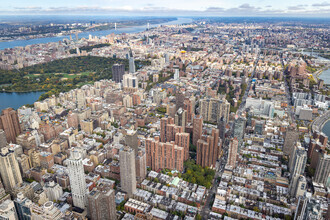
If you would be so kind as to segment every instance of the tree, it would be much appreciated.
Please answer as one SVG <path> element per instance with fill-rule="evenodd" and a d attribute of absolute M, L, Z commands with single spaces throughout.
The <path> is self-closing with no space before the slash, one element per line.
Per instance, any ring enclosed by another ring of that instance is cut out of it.
<path fill-rule="evenodd" d="M 258 212 L 260 212 L 259 208 L 255 206 L 253 207 L 253 211 Z"/>
<path fill-rule="evenodd" d="M 202 220 L 202 216 L 199 214 L 197 214 L 195 218 L 197 220 Z"/>

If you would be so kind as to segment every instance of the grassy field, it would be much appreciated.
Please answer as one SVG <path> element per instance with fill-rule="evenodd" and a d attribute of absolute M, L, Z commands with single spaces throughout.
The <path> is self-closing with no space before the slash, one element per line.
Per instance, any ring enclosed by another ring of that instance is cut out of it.
<path fill-rule="evenodd" d="M 81 76 L 89 75 L 91 73 L 95 74 L 94 73 L 96 72 L 86 71 L 85 72 L 69 74 L 67 73 L 46 73 L 42 75 L 48 76 L 57 75 L 62 75 L 62 79 L 64 78 L 68 79 L 72 79 L 76 77 Z M 32 78 L 38 78 L 41 74 L 28 74 L 27 77 Z"/>
<path fill-rule="evenodd" d="M 74 78 L 78 76 L 86 75 L 90 75 L 88 74 L 93 73 L 93 74 L 96 72 L 85 71 L 87 72 L 83 72 L 75 74 L 69 74 L 67 73 L 63 74 L 63 78 L 73 79 Z"/>

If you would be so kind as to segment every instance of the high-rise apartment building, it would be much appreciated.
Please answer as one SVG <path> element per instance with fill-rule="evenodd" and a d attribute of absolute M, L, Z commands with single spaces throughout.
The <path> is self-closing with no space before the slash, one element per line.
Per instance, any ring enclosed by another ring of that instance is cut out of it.
<path fill-rule="evenodd" d="M 8 108 L 3 110 L 1 115 L 0 118 L 0 129 L 4 130 L 7 142 L 10 143 L 16 143 L 16 138 L 20 133 L 21 135 L 22 131 L 19 121 L 17 113 L 14 109 L 10 108 Z"/>
<path fill-rule="evenodd" d="M 324 184 L 324 186 L 328 187 L 330 186 L 327 186 L 330 175 L 330 155 L 326 154 L 327 153 L 322 153 L 319 159 L 319 161 L 317 165 L 315 174 L 314 179 L 314 181 L 321 184 Z"/>
<path fill-rule="evenodd" d="M 297 143 L 297 144 L 294 148 L 292 153 L 290 157 L 289 166 L 289 170 L 291 175 L 289 189 L 290 195 L 294 197 L 297 196 L 301 195 L 301 193 L 297 193 L 297 192 L 299 190 L 298 186 L 299 187 L 301 188 L 301 184 L 298 183 L 302 181 L 301 177 L 304 173 L 306 165 L 307 159 L 307 153 L 303 147 L 301 147 L 300 143 Z M 302 185 L 305 187 L 306 189 L 306 185 Z"/>
<path fill-rule="evenodd" d="M 129 73 L 135 73 L 136 72 L 135 65 L 134 57 L 132 56 L 130 57 L 129 58 Z"/>
<path fill-rule="evenodd" d="M 146 139 L 146 146 L 147 162 L 147 166 L 151 167 L 152 170 L 157 171 L 161 169 L 167 168 L 168 169 L 181 171 L 183 170 L 184 156 L 184 148 L 177 145 L 173 142 L 166 142 L 168 143 L 159 142 L 159 137 L 158 137 L 153 138 L 155 139 L 151 138 Z"/>
<path fill-rule="evenodd" d="M 87 199 L 88 215 L 91 220 L 113 220 L 117 219 L 116 214 L 115 193 L 116 192 L 112 189 L 106 189 L 102 190 L 94 189 L 94 190 L 89 193 L 88 192 Z"/>
<path fill-rule="evenodd" d="M 76 149 L 72 151 L 71 150 L 70 158 L 66 160 L 67 162 L 68 171 L 69 175 L 70 183 L 72 193 L 73 205 L 82 209 L 85 209 L 85 202 L 87 190 L 86 189 L 85 175 L 84 171 L 82 155 L 80 151 Z"/>
<path fill-rule="evenodd" d="M 180 126 L 184 129 L 182 130 L 185 131 L 185 129 L 187 121 L 186 119 L 187 111 L 186 111 L 181 108 L 179 108 L 175 115 L 175 125 Z"/>
<path fill-rule="evenodd" d="M 313 198 L 311 194 L 310 193 L 306 193 L 306 195 L 302 196 L 299 197 L 297 204 L 297 206 L 294 217 L 294 220 L 317 220 L 322 219 L 322 213 L 321 204 L 317 199 Z"/>
<path fill-rule="evenodd" d="M 289 165 L 289 169 L 291 176 L 298 175 L 303 175 L 304 173 L 307 160 L 307 154 L 306 150 L 302 147 L 300 143 L 297 143 L 297 144 L 294 148 L 292 153 L 290 157 Z"/>
<path fill-rule="evenodd" d="M 197 141 L 201 138 L 203 130 L 203 117 L 199 115 L 195 115 L 193 119 L 193 145 L 197 146 Z"/>
<path fill-rule="evenodd" d="M 191 123 L 193 119 L 193 117 L 195 114 L 195 103 L 196 101 L 194 96 L 192 96 L 188 98 L 185 98 L 184 103 L 184 108 L 183 108 L 186 112 L 187 113 L 186 116 L 187 116 L 186 119 L 186 123 Z"/>
<path fill-rule="evenodd" d="M 240 146 L 242 143 L 245 131 L 246 123 L 246 119 L 243 117 L 238 117 L 234 122 L 233 138 L 234 137 L 236 137 L 239 143 L 238 151 L 240 150 Z"/>
<path fill-rule="evenodd" d="M 127 146 L 126 146 L 121 149 L 119 153 L 120 159 L 120 171 L 121 189 L 127 193 L 129 197 L 133 197 L 132 196 L 136 190 L 136 178 L 135 157 L 135 151 L 131 148 Z"/>
<path fill-rule="evenodd" d="M 197 159 L 196 163 L 204 167 L 215 167 L 217 159 L 218 159 L 220 153 L 219 134 L 219 130 L 217 129 L 212 129 L 212 134 L 210 135 L 203 135 L 201 139 L 198 140 L 197 145 Z"/>
<path fill-rule="evenodd" d="M 125 137 L 125 144 L 133 149 L 134 149 L 136 156 L 138 153 L 138 148 L 139 142 L 137 134 L 137 131 L 135 130 L 127 130 L 127 133 Z"/>
<path fill-rule="evenodd" d="M 176 100 L 175 98 L 176 102 L 176 110 L 179 110 L 180 108 L 184 108 L 184 106 L 185 94 L 180 91 L 177 91 L 176 94 Z"/>
<path fill-rule="evenodd" d="M 125 74 L 123 75 L 123 79 L 122 81 L 124 89 L 138 89 L 138 79 L 136 75 L 130 74 Z"/>
<path fill-rule="evenodd" d="M 0 149 L 6 147 L 7 143 L 6 136 L 4 130 L 0 129 Z"/>
<path fill-rule="evenodd" d="M 125 65 L 123 64 L 114 64 L 112 67 L 112 80 L 118 83 L 121 83 L 122 79 L 123 81 L 123 76 L 125 73 Z"/>
<path fill-rule="evenodd" d="M 219 128 L 219 137 L 223 140 L 225 139 L 226 129 L 226 122 L 224 118 L 225 117 L 221 117 L 218 122 L 217 125 L 218 130 Z"/>
<path fill-rule="evenodd" d="M 166 118 L 162 118 L 160 122 L 160 141 L 166 143 L 164 142 L 168 142 L 175 141 L 175 134 L 178 133 L 182 133 L 184 132 L 182 127 L 180 126 L 176 126 L 174 123 L 174 119 L 170 117 Z"/>
<path fill-rule="evenodd" d="M 20 170 L 19 165 L 15 156 L 15 154 L 13 150 L 9 149 L 5 147 L 1 149 L 0 156 L 0 173 L 5 190 L 8 192 L 12 191 L 15 187 L 21 185 L 23 181 L 22 180 L 21 174 Z"/>
<path fill-rule="evenodd" d="M 289 127 L 286 132 L 285 137 L 283 148 L 283 153 L 290 156 L 291 155 L 295 145 L 298 140 L 299 135 L 295 128 L 291 127 Z"/>
<path fill-rule="evenodd" d="M 176 133 L 175 136 L 175 144 L 178 146 L 182 147 L 184 150 L 184 160 L 188 160 L 189 158 L 189 154 L 190 138 L 190 134 L 188 133 Z"/>
<path fill-rule="evenodd" d="M 14 204 L 14 202 L 12 200 L 8 199 L 0 203 L 0 219 L 7 220 L 14 220 L 18 219 L 18 218 Z"/>
<path fill-rule="evenodd" d="M 83 108 L 87 105 L 86 104 L 85 94 L 84 90 L 80 89 L 77 89 L 76 92 L 76 105 L 78 109 Z"/>
<path fill-rule="evenodd" d="M 229 118 L 230 104 L 225 98 L 219 99 L 221 98 L 205 98 L 200 100 L 200 104 L 201 114 L 204 120 L 216 123 L 218 122 L 219 118 L 223 117 L 226 122 Z"/>
<path fill-rule="evenodd" d="M 298 198 L 299 196 L 303 196 L 305 194 L 307 187 L 307 182 L 305 176 L 301 175 L 300 176 L 296 175 L 291 182 L 290 189 L 290 195 L 293 197 Z"/>
<path fill-rule="evenodd" d="M 61 186 L 57 183 L 56 183 L 52 180 L 53 181 L 46 182 L 43 188 L 46 194 L 48 199 L 51 201 L 56 201 L 62 196 L 63 192 L 63 190 Z"/>
<path fill-rule="evenodd" d="M 146 153 L 144 149 L 142 151 L 142 149 L 138 151 L 135 162 L 136 174 L 136 178 L 138 183 L 140 183 L 146 178 L 147 172 L 147 171 Z"/>
<path fill-rule="evenodd" d="M 236 164 L 237 157 L 238 151 L 238 141 L 236 137 L 232 138 L 234 139 L 231 139 L 228 152 L 228 158 L 227 165 L 229 165 L 233 168 L 235 168 Z"/>

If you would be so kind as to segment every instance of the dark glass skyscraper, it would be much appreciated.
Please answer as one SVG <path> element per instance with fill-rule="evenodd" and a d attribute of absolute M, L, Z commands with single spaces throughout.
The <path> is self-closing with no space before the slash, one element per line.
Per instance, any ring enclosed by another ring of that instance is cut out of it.
<path fill-rule="evenodd" d="M 122 82 L 123 76 L 125 73 L 125 66 L 122 64 L 114 64 L 112 67 L 112 80 L 118 83 Z"/>

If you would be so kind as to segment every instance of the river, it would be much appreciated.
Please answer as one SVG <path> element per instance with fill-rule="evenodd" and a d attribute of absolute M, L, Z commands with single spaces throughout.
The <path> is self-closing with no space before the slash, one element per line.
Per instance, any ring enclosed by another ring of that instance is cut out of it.
<path fill-rule="evenodd" d="M 17 40 L 2 42 L 0 42 L 0 50 L 2 50 L 6 48 L 23 47 L 27 46 L 28 45 L 44 43 L 55 42 L 63 40 L 65 38 L 69 38 L 70 35 L 62 35 L 64 36 L 50 37 L 42 38 L 38 38 L 26 40 Z M 96 31 L 83 32 L 78 34 L 78 38 L 88 38 L 90 34 L 91 35 L 101 37 L 99 36 L 104 36 L 108 35 L 112 33 L 118 34 L 125 33 L 134 33 L 141 32 L 145 30 L 146 30 L 146 25 L 142 25 L 144 26 L 138 26 L 122 28 L 117 28 L 117 30 L 113 29 L 108 30 Z M 187 23 L 191 23 L 193 19 L 187 18 L 177 18 L 177 20 L 175 20 L 168 22 L 157 24 L 151 24 L 150 27 L 156 27 L 160 25 L 174 25 Z M 72 34 L 72 37 L 75 38 L 75 34 Z"/>
<path fill-rule="evenodd" d="M 26 104 L 33 104 L 39 97 L 43 92 L 10 93 L 0 93 L 0 111 L 6 108 L 11 107 L 16 109 Z M 0 42 L 0 49 L 11 48 L 19 46 L 24 46 L 34 44 L 53 42 L 60 41 L 64 38 L 69 38 L 69 36 L 63 36 L 59 37 L 39 38 L 27 40 L 18 40 L 7 42 Z M 123 33 L 134 33 L 141 32 L 147 29 L 145 25 L 143 26 L 139 26 L 123 28 L 119 28 L 116 30 L 113 29 L 109 30 L 89 32 L 84 32 L 79 34 L 79 38 L 83 37 L 88 38 L 90 34 L 94 36 L 105 36 L 112 33 L 118 34 Z M 177 20 L 170 21 L 165 23 L 155 24 L 150 25 L 150 27 L 156 27 L 160 25 L 175 25 L 187 23 L 191 23 L 193 19 L 187 18 L 177 18 Z"/>

